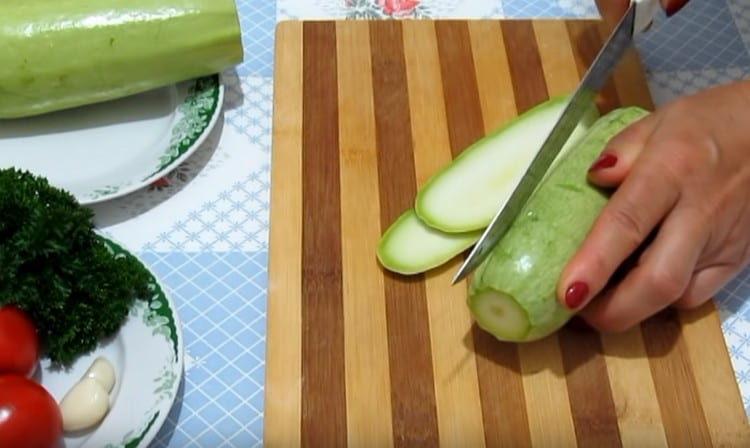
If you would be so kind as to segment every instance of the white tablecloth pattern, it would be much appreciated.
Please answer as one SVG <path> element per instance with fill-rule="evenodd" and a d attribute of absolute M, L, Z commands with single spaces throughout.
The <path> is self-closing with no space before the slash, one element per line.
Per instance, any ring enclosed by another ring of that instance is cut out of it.
<path fill-rule="evenodd" d="M 427 18 L 574 17 L 598 17 L 592 0 L 238 0 L 246 62 L 222 76 L 227 89 L 224 117 L 200 151 L 156 185 L 121 199 L 95 206 L 98 226 L 139 254 L 160 277 L 177 303 L 183 326 L 187 352 L 185 377 L 177 403 L 153 445 L 179 447 L 244 447 L 262 445 L 267 269 L 274 32 L 277 21 L 313 18 L 386 18 L 390 16 Z M 680 14 L 668 20 L 661 16 L 656 27 L 637 43 L 645 63 L 652 94 L 658 103 L 717 84 L 750 77 L 750 3 L 746 0 L 693 0 Z M 719 296 L 724 331 L 746 407 L 750 413 L 750 302 L 750 270 L 729 283 Z"/>

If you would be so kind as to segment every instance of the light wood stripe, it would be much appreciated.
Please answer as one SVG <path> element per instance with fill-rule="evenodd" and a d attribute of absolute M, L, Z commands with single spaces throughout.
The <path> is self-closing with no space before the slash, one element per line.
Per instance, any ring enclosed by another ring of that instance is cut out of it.
<path fill-rule="evenodd" d="M 651 370 L 659 403 L 666 436 L 669 446 L 681 447 L 686 446 L 711 446 L 711 439 L 702 408 L 684 337 L 681 333 L 679 318 L 674 310 L 667 310 L 643 323 L 642 328 L 646 350 L 650 360 Z"/>
<path fill-rule="evenodd" d="M 667 445 L 658 402 L 640 328 L 640 326 L 622 334 L 602 334 L 602 340 L 612 393 L 617 413 L 622 442 L 624 448 L 663 447 Z M 639 58 L 635 50 L 629 50 L 617 70 L 613 73 L 614 85 L 622 106 L 636 105 L 649 109 L 653 107 L 648 88 L 641 71 Z M 600 40 L 604 42 L 610 31 L 602 21 L 598 27 Z"/>
<path fill-rule="evenodd" d="M 683 333 L 703 410 L 714 446 L 750 446 L 750 431 L 746 416 L 732 411 L 743 406 L 737 382 L 734 376 L 726 374 L 733 371 L 723 335 L 721 331 L 721 325 L 713 303 L 710 302 L 695 310 L 680 312 L 680 319 L 683 325 Z"/>
<path fill-rule="evenodd" d="M 304 44 L 303 53 L 304 68 L 303 79 L 303 165 L 302 298 L 302 445 L 311 447 L 324 446 L 346 446 L 346 415 L 343 312 L 341 266 L 341 236 L 338 120 L 335 25 L 331 22 L 308 22 L 303 25 Z"/>
<path fill-rule="evenodd" d="M 344 314 L 348 445 L 352 447 L 381 447 L 393 445 L 390 394 L 385 392 L 390 389 L 386 317 L 383 277 L 374 254 L 380 237 L 377 165 L 377 151 L 368 29 L 351 22 L 337 22 L 337 53 L 339 93 L 338 97 L 339 113 L 342 234 Z"/>
<path fill-rule="evenodd" d="M 423 276 L 415 276 L 408 278 L 389 273 L 385 276 L 385 283 L 394 439 L 396 446 L 409 446 L 437 445 L 439 439 L 429 325 Z M 416 191 L 410 116 L 401 21 L 374 21 L 369 23 L 370 30 L 374 95 L 378 150 L 378 168 L 382 227 L 388 226 L 405 210 L 412 206 Z"/>
<path fill-rule="evenodd" d="M 520 362 L 524 388 L 532 445 L 536 447 L 576 447 L 577 443 L 572 415 L 569 403 L 570 398 L 568 393 L 557 334 L 541 340 L 519 345 Z"/>
<path fill-rule="evenodd" d="M 667 443 L 661 419 L 661 414 L 639 326 L 623 334 L 607 334 L 602 336 L 607 368 L 621 434 L 622 444 L 626 448 L 666 447 Z"/>
<path fill-rule="evenodd" d="M 549 94 L 552 97 L 571 94 L 576 88 L 580 79 L 579 72 L 575 63 L 570 63 L 576 59 L 573 51 L 565 22 L 555 20 L 535 21 L 533 27 L 534 33 L 538 47 L 545 80 Z"/>
<path fill-rule="evenodd" d="M 504 41 L 499 21 L 471 21 L 468 26 L 470 35 L 482 116 L 484 121 L 485 134 L 488 134 L 516 116 L 516 108 L 513 88 Z"/>
<path fill-rule="evenodd" d="M 441 269 L 428 273 L 425 277 L 425 282 L 430 328 L 440 330 L 431 332 L 431 337 L 440 447 L 484 446 L 484 432 L 473 344 L 470 336 L 471 318 L 464 302 L 465 284 L 451 286 L 452 275 L 458 264 L 454 261 Z M 451 149 L 447 127 L 445 109 L 442 105 L 443 89 L 434 24 L 428 22 L 418 22 L 404 29 L 404 44 L 411 115 L 421 119 L 412 121 L 415 165 L 419 186 L 431 175 L 451 162 Z"/>
<path fill-rule="evenodd" d="M 488 446 L 521 448 L 531 446 L 523 383 L 520 373 L 518 350 L 516 344 L 500 342 L 475 325 L 472 333 L 477 354 L 476 359 L 481 393 L 486 442 Z M 492 21 L 471 21 L 469 25 L 472 50 L 485 133 L 490 133 L 516 116 L 515 100 L 503 37 L 499 23 Z"/>
<path fill-rule="evenodd" d="M 277 71 L 275 78 L 274 100 L 271 207 L 270 218 L 273 225 L 270 230 L 269 279 L 267 315 L 267 347 L 264 422 L 264 445 L 269 446 L 300 446 L 301 396 L 301 293 L 302 177 L 301 157 L 302 138 L 302 54 L 303 50 L 302 27 L 300 23 L 285 23 L 278 27 L 276 39 L 277 46 L 275 67 Z M 283 44 L 283 52 L 279 47 Z"/>
<path fill-rule="evenodd" d="M 451 162 L 452 158 L 442 86 L 442 80 L 434 23 L 418 21 L 403 29 L 404 47 L 406 65 L 410 110 L 411 115 L 421 119 L 412 122 L 416 176 L 418 187 L 424 184 L 431 176 Z"/>
<path fill-rule="evenodd" d="M 542 340 L 519 345 L 520 364 L 523 380 L 532 445 L 537 446 L 554 446 L 559 447 L 576 446 L 576 438 L 558 338 L 555 334 Z M 548 99 L 548 90 L 532 24 L 528 21 L 510 21 L 502 23 L 503 36 L 510 66 L 518 115 Z"/>

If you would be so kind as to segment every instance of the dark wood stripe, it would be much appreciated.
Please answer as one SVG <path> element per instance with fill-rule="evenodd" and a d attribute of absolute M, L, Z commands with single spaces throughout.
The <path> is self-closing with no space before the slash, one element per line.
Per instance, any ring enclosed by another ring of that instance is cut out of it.
<path fill-rule="evenodd" d="M 531 439 L 517 345 L 499 341 L 474 324 L 472 334 L 475 349 L 486 442 L 486 447 L 531 447 Z"/>
<path fill-rule="evenodd" d="M 384 282 L 388 331 L 394 440 L 395 446 L 438 446 L 439 438 L 431 350 L 429 322 L 427 315 L 426 295 L 422 276 L 406 277 L 386 272 Z M 387 228 L 404 211 L 413 206 L 412 201 L 416 194 L 416 181 L 412 147 L 410 115 L 401 23 L 397 21 L 375 21 L 370 24 L 374 101 L 378 155 L 378 172 L 382 228 Z"/>
<path fill-rule="evenodd" d="M 571 405 L 571 410 L 578 442 L 580 447 L 621 446 L 621 442 L 616 411 L 610 385 L 600 337 L 590 330 L 582 329 L 563 328 L 559 335 L 563 360 Z M 594 22 L 567 23 L 579 77 L 583 77 L 596 56 L 602 44 L 598 30 Z M 619 105 L 619 99 L 613 83 L 609 82 L 601 95 L 604 100 L 599 106 L 601 112 L 605 113 Z M 593 400 L 587 397 L 598 397 Z"/>
<path fill-rule="evenodd" d="M 696 385 L 684 339 L 681 335 L 681 328 L 678 314 L 673 310 L 667 310 L 648 320 L 641 325 L 645 345 L 648 355 L 667 440 L 671 447 L 685 447 L 689 446 L 702 447 L 711 446 L 710 433 L 703 413 L 698 390 Z"/>
<path fill-rule="evenodd" d="M 582 78 L 593 62 L 604 43 L 599 32 L 598 27 L 596 22 L 588 21 L 567 21 L 566 24 L 570 38 L 576 63 L 580 75 Z M 612 76 L 610 77 L 597 97 L 597 105 L 601 113 L 604 114 L 619 106 L 620 102 Z"/>
<path fill-rule="evenodd" d="M 632 47 L 624 54 L 622 62 L 613 75 L 615 89 L 620 101 L 620 105 L 629 105 L 639 106 L 650 111 L 654 109 L 654 104 L 650 94 L 650 90 L 644 73 L 644 69 L 639 58 L 636 48 Z M 597 27 L 602 43 L 608 38 L 611 28 L 603 21 L 598 23 Z"/>
<path fill-rule="evenodd" d="M 594 331 L 567 327 L 561 330 L 559 334 L 563 364 L 565 370 L 572 415 L 577 439 L 579 447 L 621 447 L 621 442 L 616 411 L 610 385 L 600 337 Z"/>
<path fill-rule="evenodd" d="M 548 92 L 541 60 L 533 28 L 532 22 L 525 20 L 512 20 L 501 22 L 503 37 L 508 57 L 517 110 L 519 114 L 537 105 L 548 98 Z"/>
<path fill-rule="evenodd" d="M 303 58 L 303 175 L 302 332 L 302 398 L 301 437 L 303 446 L 346 446 L 346 417 L 344 343 L 342 288 L 338 125 L 336 48 L 335 27 L 334 23 L 306 23 L 303 28 L 304 41 Z"/>
<path fill-rule="evenodd" d="M 471 335 L 476 353 L 477 371 L 484 424 L 486 445 L 490 447 L 504 446 L 513 447 L 523 447 L 531 445 L 517 345 L 500 342 L 474 324 Z M 468 26 L 465 22 L 441 21 L 436 23 L 436 29 L 447 118 L 452 153 L 455 158 L 466 148 L 485 134 Z"/>
<path fill-rule="evenodd" d="M 443 84 L 444 98 L 452 153 L 454 158 L 470 145 L 484 136 L 484 129 L 483 120 L 468 25 L 465 21 L 437 21 L 435 25 Z"/>

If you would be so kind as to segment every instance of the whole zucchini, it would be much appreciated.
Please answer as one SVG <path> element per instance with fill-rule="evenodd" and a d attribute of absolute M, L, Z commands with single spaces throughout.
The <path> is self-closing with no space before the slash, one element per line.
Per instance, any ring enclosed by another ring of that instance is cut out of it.
<path fill-rule="evenodd" d="M 238 16 L 234 0 L 1 0 L 0 5 L 0 118 L 25 117 L 119 98 L 184 80 L 219 72 L 241 61 L 243 53 Z"/>
<path fill-rule="evenodd" d="M 648 113 L 643 109 L 631 107 L 615 110 L 596 121 L 576 147 L 564 155 L 539 186 L 505 235 L 477 270 L 470 286 L 468 304 L 472 314 L 479 326 L 501 340 L 517 342 L 539 339 L 557 330 L 569 320 L 573 313 L 556 300 L 556 286 L 562 270 L 582 242 L 608 200 L 608 194 L 587 182 L 587 170 L 613 136 Z"/>

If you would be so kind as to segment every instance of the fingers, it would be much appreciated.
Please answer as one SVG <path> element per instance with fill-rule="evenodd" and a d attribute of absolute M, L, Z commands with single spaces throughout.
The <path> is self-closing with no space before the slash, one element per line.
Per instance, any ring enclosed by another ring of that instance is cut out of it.
<path fill-rule="evenodd" d="M 580 309 L 605 286 L 614 272 L 632 252 L 636 250 L 663 218 L 671 211 L 679 196 L 678 186 L 655 167 L 647 164 L 639 163 L 633 169 L 633 175 L 628 177 L 614 194 L 595 222 L 586 239 L 564 269 L 558 285 L 557 295 L 562 304 L 571 309 Z"/>
<path fill-rule="evenodd" d="M 728 265 L 722 265 L 718 266 L 714 266 L 703 269 L 694 274 L 692 279 L 689 284 L 687 289 L 681 298 L 674 303 L 675 307 L 685 309 L 695 308 L 701 305 L 710 299 L 730 280 L 738 273 L 739 268 Z"/>
<path fill-rule="evenodd" d="M 636 159 L 644 148 L 646 143 L 659 122 L 656 117 L 650 115 L 630 126 L 611 139 L 599 158 L 594 162 L 589 170 L 588 178 L 593 183 L 602 187 L 614 187 L 620 185 L 629 173 Z"/>
<path fill-rule="evenodd" d="M 709 237 L 709 230 L 704 221 L 694 209 L 686 208 L 676 208 L 662 225 L 654 241 L 642 256 L 637 267 L 628 273 L 624 280 L 603 298 L 595 300 L 580 313 L 593 327 L 606 332 L 614 332 L 626 330 L 677 301 L 689 292 L 695 265 Z M 714 277 L 707 277 L 708 284 L 702 281 L 696 286 L 700 288 L 714 285 Z"/>

